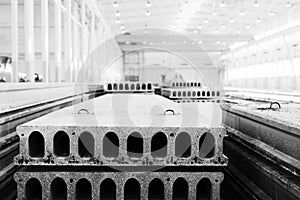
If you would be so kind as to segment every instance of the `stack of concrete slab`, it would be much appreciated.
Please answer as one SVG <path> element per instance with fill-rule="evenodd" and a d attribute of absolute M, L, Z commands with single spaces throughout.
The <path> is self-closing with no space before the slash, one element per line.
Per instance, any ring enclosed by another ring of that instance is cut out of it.
<path fill-rule="evenodd" d="M 18 127 L 17 132 L 20 138 L 20 153 L 15 159 L 15 165 L 26 166 L 14 175 L 18 186 L 18 199 L 158 199 L 220 199 L 220 185 L 223 179 L 221 168 L 227 165 L 227 158 L 223 154 L 223 139 L 225 135 L 225 131 L 221 125 L 221 119 L 210 112 L 221 112 L 220 110 L 210 109 L 207 105 L 197 109 L 182 107 L 175 103 L 158 95 L 125 93 L 126 94 L 108 94 L 80 104 L 53 113 Z"/>

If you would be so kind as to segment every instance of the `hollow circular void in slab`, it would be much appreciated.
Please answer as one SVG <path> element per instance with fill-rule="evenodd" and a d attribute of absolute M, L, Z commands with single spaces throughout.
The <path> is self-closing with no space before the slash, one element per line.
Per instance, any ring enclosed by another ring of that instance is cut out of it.
<path fill-rule="evenodd" d="M 87 179 L 83 178 L 79 180 L 76 185 L 76 200 L 92 200 L 92 188 L 91 184 Z"/>
<path fill-rule="evenodd" d="M 143 138 L 141 134 L 137 132 L 134 132 L 130 134 L 127 139 L 127 155 L 130 157 L 141 158 L 143 155 Z"/>
<path fill-rule="evenodd" d="M 178 134 L 175 140 L 175 156 L 178 157 L 187 158 L 191 156 L 191 138 L 189 134 L 185 132 L 182 132 Z"/>
<path fill-rule="evenodd" d="M 148 200 L 164 200 L 164 196 L 165 192 L 164 187 L 164 183 L 158 178 L 156 178 L 152 180 L 149 185 L 148 190 Z"/>
<path fill-rule="evenodd" d="M 39 180 L 35 178 L 31 178 L 26 184 L 25 188 L 25 192 L 26 200 L 42 200 L 42 188 L 41 184 Z"/>
<path fill-rule="evenodd" d="M 168 140 L 166 135 L 162 132 L 155 133 L 151 140 L 151 156 L 155 158 L 155 157 L 159 158 L 163 158 L 167 156 L 168 144 Z"/>
<path fill-rule="evenodd" d="M 189 187 L 187 182 L 184 178 L 180 177 L 181 178 L 177 178 L 173 185 L 173 195 L 172 199 L 175 200 L 188 200 L 188 195 Z"/>
<path fill-rule="evenodd" d="M 64 157 L 68 157 L 70 154 L 70 140 L 68 134 L 63 131 L 58 131 L 55 135 L 53 139 L 53 146 L 54 154 L 55 156 Z"/>
<path fill-rule="evenodd" d="M 104 180 L 103 180 L 100 185 L 100 200 L 115 200 L 116 198 L 116 185 L 114 181 L 112 179 L 108 178 Z"/>
<path fill-rule="evenodd" d="M 59 178 L 55 178 L 52 182 L 50 187 L 51 189 L 51 200 L 67 200 L 67 186 L 64 180 L 63 179 L 58 177 Z"/>
<path fill-rule="evenodd" d="M 110 132 L 106 133 L 103 139 L 103 155 L 106 157 L 114 158 L 119 156 L 119 139 L 117 135 L 113 132 Z"/>
<path fill-rule="evenodd" d="M 92 134 L 88 132 L 83 132 L 80 136 L 78 140 L 78 153 L 80 157 L 93 157 L 94 155 L 94 151 L 95 145 L 94 138 Z"/>
<path fill-rule="evenodd" d="M 199 142 L 199 157 L 202 158 L 208 158 L 206 159 L 213 158 L 215 155 L 215 140 L 214 136 L 210 133 L 206 132 L 200 137 Z"/>
<path fill-rule="evenodd" d="M 200 180 L 197 185 L 196 192 L 196 200 L 209 200 L 211 199 L 212 191 L 212 186 L 210 180 L 208 178 L 204 178 Z"/>
<path fill-rule="evenodd" d="M 124 187 L 124 200 L 140 200 L 140 196 L 141 188 L 139 183 L 135 178 L 131 178 L 127 180 Z"/>
<path fill-rule="evenodd" d="M 29 156 L 32 157 L 43 157 L 45 155 L 45 151 L 44 149 L 45 145 L 45 141 L 43 136 L 40 132 L 36 131 L 35 131 L 30 134 L 28 139 L 29 151 Z"/>

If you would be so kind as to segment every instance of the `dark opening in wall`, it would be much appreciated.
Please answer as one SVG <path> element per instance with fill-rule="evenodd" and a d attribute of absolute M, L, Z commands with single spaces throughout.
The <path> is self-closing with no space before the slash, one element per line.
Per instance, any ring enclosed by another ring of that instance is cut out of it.
<path fill-rule="evenodd" d="M 70 152 L 70 142 L 68 134 L 63 131 L 60 131 L 55 134 L 53 144 L 54 154 L 57 156 L 61 157 L 65 157 L 69 156 Z"/>
<path fill-rule="evenodd" d="M 178 157 L 186 158 L 191 156 L 191 139 L 188 133 L 184 132 L 178 134 L 175 141 L 175 156 Z"/>
<path fill-rule="evenodd" d="M 81 179 L 77 182 L 76 187 L 76 200 L 92 200 L 92 188 L 91 184 L 87 179 L 83 178 L 84 179 Z"/>
<path fill-rule="evenodd" d="M 148 90 L 152 90 L 152 84 L 150 83 L 149 82 L 147 86 Z"/>
<path fill-rule="evenodd" d="M 183 93 L 183 97 L 186 97 L 186 92 L 184 91 Z"/>
<path fill-rule="evenodd" d="M 136 90 L 140 90 L 140 85 L 141 84 L 137 83 L 136 88 Z"/>
<path fill-rule="evenodd" d="M 191 95 L 191 92 L 189 90 L 188 92 L 188 97 L 192 96 Z"/>
<path fill-rule="evenodd" d="M 195 86 L 194 85 L 193 81 L 191 84 L 191 87 Z"/>
<path fill-rule="evenodd" d="M 212 95 L 214 98 L 215 94 L 215 91 L 212 91 Z"/>
<path fill-rule="evenodd" d="M 184 86 L 183 85 L 181 81 L 180 83 L 180 87 Z"/>
<path fill-rule="evenodd" d="M 220 96 L 220 92 L 218 90 L 217 92 L 217 96 Z"/>
<path fill-rule="evenodd" d="M 198 98 L 199 97 L 201 96 L 201 92 L 199 90 L 197 93 Z"/>
<path fill-rule="evenodd" d="M 152 180 L 149 185 L 148 194 L 148 200 L 164 200 L 164 193 L 165 195 L 164 188 L 164 184 L 160 179 L 156 178 Z"/>
<path fill-rule="evenodd" d="M 176 96 L 176 92 L 174 90 L 173 95 L 175 98 Z"/>
<path fill-rule="evenodd" d="M 126 82 L 125 86 L 125 90 L 129 90 L 129 86 Z"/>
<path fill-rule="evenodd" d="M 207 91 L 207 96 L 210 97 L 210 93 L 211 92 Z"/>
<path fill-rule="evenodd" d="M 193 90 L 192 96 L 195 97 L 196 96 L 196 92 L 194 91 Z"/>
<path fill-rule="evenodd" d="M 35 131 L 31 133 L 28 140 L 29 149 L 29 153 L 30 157 L 43 157 L 45 153 L 45 143 L 43 135 L 39 132 L 37 131 Z"/>
<path fill-rule="evenodd" d="M 133 90 L 135 90 L 135 84 L 134 83 L 132 84 L 131 85 L 130 89 Z"/>
<path fill-rule="evenodd" d="M 67 200 L 67 186 L 65 182 L 62 178 L 55 178 L 52 182 L 50 187 L 51 189 L 51 200 Z"/>
<path fill-rule="evenodd" d="M 172 87 L 176 86 L 175 85 L 175 83 L 172 83 Z"/>
<path fill-rule="evenodd" d="M 205 97 L 206 96 L 205 93 L 206 95 L 205 91 L 202 91 L 202 96 Z"/>
<path fill-rule="evenodd" d="M 25 189 L 26 200 L 42 200 L 42 188 L 41 184 L 38 179 L 34 178 L 30 178 L 26 184 Z"/>
<path fill-rule="evenodd" d="M 210 133 L 205 132 L 200 138 L 199 143 L 199 156 L 202 158 L 210 158 L 214 157 L 215 153 L 215 140 L 214 136 Z"/>
<path fill-rule="evenodd" d="M 127 139 L 127 155 L 130 157 L 134 157 L 139 158 L 143 156 L 143 138 L 141 134 L 137 132 L 134 132 L 130 134 Z"/>
<path fill-rule="evenodd" d="M 179 85 L 178 81 L 177 83 L 176 81 L 176 87 L 180 86 Z"/>
<path fill-rule="evenodd" d="M 187 87 L 190 87 L 190 83 L 187 83 Z"/>
<path fill-rule="evenodd" d="M 110 90 L 112 90 L 112 85 L 110 84 L 109 83 L 107 89 Z"/>
<path fill-rule="evenodd" d="M 168 139 L 167 138 L 165 134 L 161 132 L 158 132 L 152 137 L 151 142 L 151 156 L 154 157 L 163 158 L 167 156 Z"/>
<path fill-rule="evenodd" d="M 78 153 L 80 157 L 93 157 L 94 155 L 94 138 L 92 134 L 88 132 L 83 132 L 80 136 L 78 140 Z"/>
<path fill-rule="evenodd" d="M 141 190 L 139 182 L 135 179 L 133 178 L 131 178 L 127 180 L 124 187 L 124 200 L 139 200 L 140 198 L 140 192 Z"/>
<path fill-rule="evenodd" d="M 198 83 L 198 87 L 201 87 L 201 83 Z"/>
<path fill-rule="evenodd" d="M 188 193 L 189 189 L 188 184 L 186 180 L 183 178 L 181 177 L 177 179 L 176 180 L 173 185 L 173 200 L 188 200 Z"/>
<path fill-rule="evenodd" d="M 186 87 L 186 83 L 183 83 L 183 87 Z"/>
<path fill-rule="evenodd" d="M 179 90 L 178 95 L 180 98 L 181 96 L 181 92 Z"/>
<path fill-rule="evenodd" d="M 146 84 L 144 82 L 142 85 L 142 90 L 146 90 Z"/>
<path fill-rule="evenodd" d="M 106 157 L 118 157 L 119 155 L 119 139 L 117 135 L 113 132 L 109 132 L 104 136 L 103 141 L 103 155 Z"/>
<path fill-rule="evenodd" d="M 100 200 L 115 200 L 116 198 L 116 185 L 114 181 L 112 179 L 108 178 L 104 180 L 103 180 L 100 186 Z"/>
<path fill-rule="evenodd" d="M 119 90 L 123 90 L 123 84 L 121 82 L 119 85 Z"/>
<path fill-rule="evenodd" d="M 118 88 L 117 84 L 115 82 L 113 86 L 114 90 L 117 90 Z"/>
<path fill-rule="evenodd" d="M 196 194 L 196 199 L 199 200 L 210 200 L 211 198 L 212 189 L 210 180 L 208 178 L 204 178 L 202 179 L 201 179 L 197 185 Z"/>

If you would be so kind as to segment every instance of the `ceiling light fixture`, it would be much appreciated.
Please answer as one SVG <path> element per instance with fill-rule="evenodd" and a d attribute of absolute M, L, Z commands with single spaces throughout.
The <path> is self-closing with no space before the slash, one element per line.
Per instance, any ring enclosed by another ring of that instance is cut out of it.
<path fill-rule="evenodd" d="M 151 2 L 149 1 L 146 2 L 146 7 L 149 8 L 152 6 Z"/>
<path fill-rule="evenodd" d="M 214 11 L 213 14 L 213 16 L 217 16 L 218 14 L 218 12 Z"/>
<path fill-rule="evenodd" d="M 130 44 L 130 41 L 127 41 L 125 42 L 127 46 L 128 45 Z"/>
<path fill-rule="evenodd" d="M 198 30 L 193 30 L 193 33 L 196 34 L 198 33 Z"/>
<path fill-rule="evenodd" d="M 146 16 L 150 16 L 151 14 L 151 13 L 148 9 L 146 12 Z"/>
<path fill-rule="evenodd" d="M 217 34 L 220 32 L 217 30 L 215 30 L 214 33 Z"/>
<path fill-rule="evenodd" d="M 198 29 L 202 29 L 204 27 L 202 25 L 198 25 Z"/>
<path fill-rule="evenodd" d="M 226 4 L 223 0 L 220 5 L 220 6 L 224 8 L 225 6 L 226 8 Z"/>
<path fill-rule="evenodd" d="M 121 33 L 124 34 L 127 32 L 124 30 L 122 30 Z"/>
<path fill-rule="evenodd" d="M 198 41 L 198 44 L 202 44 L 203 43 L 200 39 L 200 41 Z"/>
<path fill-rule="evenodd" d="M 142 42 L 144 45 L 148 43 L 145 41 Z"/>
<path fill-rule="evenodd" d="M 288 8 L 292 7 L 292 5 L 289 1 L 288 3 L 287 1 L 286 6 Z"/>
<path fill-rule="evenodd" d="M 229 22 L 232 23 L 234 23 L 236 21 L 232 18 L 230 18 Z"/>
<path fill-rule="evenodd" d="M 118 2 L 116 0 L 113 4 L 113 7 L 117 8 L 118 6 L 119 8 Z"/>
<path fill-rule="evenodd" d="M 189 1 L 187 0 L 185 2 L 186 7 L 188 4 L 189 6 Z"/>
<path fill-rule="evenodd" d="M 236 33 L 239 34 L 242 32 L 239 30 L 237 30 Z"/>
<path fill-rule="evenodd" d="M 224 29 L 226 28 L 226 25 L 224 24 L 220 27 Z"/>
<path fill-rule="evenodd" d="M 118 17 L 120 16 L 120 11 L 116 11 L 115 16 Z"/>
<path fill-rule="evenodd" d="M 120 27 L 121 30 L 124 30 L 125 29 L 125 25 L 122 24 Z"/>
<path fill-rule="evenodd" d="M 275 12 L 273 11 L 272 10 L 269 14 L 271 17 L 275 15 Z"/>
<path fill-rule="evenodd" d="M 221 42 L 219 41 L 217 41 L 217 44 L 221 44 Z"/>
<path fill-rule="evenodd" d="M 206 19 L 205 18 L 204 23 L 208 23 L 208 19 Z"/>
<path fill-rule="evenodd" d="M 249 29 L 251 27 L 248 23 L 245 27 L 247 29 Z"/>
<path fill-rule="evenodd" d="M 263 21 L 259 18 L 257 18 L 256 22 L 259 23 L 261 23 Z"/>
<path fill-rule="evenodd" d="M 242 16 L 246 15 L 245 14 L 245 13 L 242 9 L 239 14 Z"/>
<path fill-rule="evenodd" d="M 118 17 L 116 20 L 117 25 L 118 24 L 120 23 L 120 19 Z"/>
<path fill-rule="evenodd" d="M 254 7 L 259 7 L 259 2 L 257 1 L 254 2 Z"/>

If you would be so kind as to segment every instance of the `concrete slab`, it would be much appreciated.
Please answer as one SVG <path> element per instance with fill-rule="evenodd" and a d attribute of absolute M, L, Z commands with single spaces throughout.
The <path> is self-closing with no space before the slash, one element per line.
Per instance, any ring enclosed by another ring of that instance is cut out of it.
<path fill-rule="evenodd" d="M 189 105 L 175 103 L 158 95 L 150 94 L 108 94 L 72 107 L 61 110 L 18 127 L 17 131 L 20 138 L 20 154 L 16 159 L 16 164 L 23 165 L 110 165 L 114 166 L 125 165 L 154 165 L 158 166 L 167 165 L 198 165 L 223 166 L 227 164 L 227 158 L 222 154 L 225 132 L 221 124 L 221 114 L 219 105 L 213 103 Z M 116 136 L 114 142 L 107 140 L 109 132 Z M 62 155 L 54 152 L 63 150 L 59 147 L 69 144 Z M 61 135 L 63 143 L 54 141 L 56 135 Z M 88 156 L 84 156 L 79 149 L 86 150 Z M 113 155 L 106 156 L 106 150 L 109 154 L 114 151 Z M 35 137 L 35 141 L 31 145 L 30 140 Z M 38 156 L 33 154 L 41 152 Z"/>
<path fill-rule="evenodd" d="M 216 172 L 102 172 L 96 171 L 92 172 L 86 171 L 77 172 L 61 171 L 49 171 L 42 173 L 38 171 L 28 171 L 24 170 L 16 173 L 14 177 L 18 187 L 18 200 L 26 199 L 25 193 L 28 197 L 35 196 L 47 200 L 54 196 L 64 196 L 68 199 L 78 199 L 79 196 L 88 199 L 99 199 L 106 195 L 114 196 L 117 200 L 128 199 L 150 199 L 157 195 L 166 199 L 178 199 L 176 198 L 196 199 L 205 198 L 213 200 L 220 200 L 220 185 L 224 178 L 222 173 Z"/>

